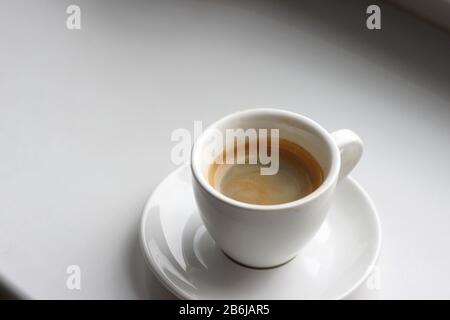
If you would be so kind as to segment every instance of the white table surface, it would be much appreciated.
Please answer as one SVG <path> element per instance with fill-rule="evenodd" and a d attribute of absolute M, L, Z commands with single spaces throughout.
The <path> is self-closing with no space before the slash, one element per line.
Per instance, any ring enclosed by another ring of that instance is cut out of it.
<path fill-rule="evenodd" d="M 379 262 L 380 288 L 372 291 L 363 285 L 352 298 L 450 298 L 450 87 L 450 35 L 382 2 L 382 31 L 370 31 L 365 28 L 366 1 L 289 2 L 243 1 L 76 1 L 82 11 L 82 30 L 69 32 L 65 27 L 66 8 L 72 1 L 30 1 L 0 1 L 0 272 L 3 285 L 26 297 L 68 299 L 92 298 L 155 299 L 173 298 L 146 268 L 138 243 L 138 224 L 144 204 L 157 183 L 176 167 L 170 160 L 171 134 L 175 128 L 193 129 L 193 120 L 202 120 L 207 124 L 228 113 L 250 107 L 280 107 L 312 117 L 328 129 L 351 128 L 360 134 L 366 143 L 365 155 L 353 175 L 371 195 L 379 211 L 383 227 L 383 247 Z M 82 290 L 68 290 L 66 286 L 66 267 L 75 264 L 82 269 Z"/>

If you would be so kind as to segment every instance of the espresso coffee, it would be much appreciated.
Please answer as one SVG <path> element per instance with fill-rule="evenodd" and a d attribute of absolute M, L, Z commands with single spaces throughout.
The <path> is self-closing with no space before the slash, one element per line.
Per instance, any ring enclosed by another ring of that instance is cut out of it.
<path fill-rule="evenodd" d="M 211 186 L 226 196 L 239 201 L 252 204 L 267 205 L 281 204 L 297 200 L 306 196 L 318 188 L 323 183 L 323 172 L 317 160 L 306 150 L 299 145 L 285 139 L 279 139 L 279 163 L 278 172 L 273 175 L 262 175 L 260 171 L 262 166 L 259 162 L 255 164 L 250 164 L 247 160 L 245 164 L 227 164 L 222 160 L 225 158 L 226 150 L 217 158 L 223 161 L 216 161 L 209 167 L 208 176 L 208 180 Z M 245 148 L 246 152 L 246 159 L 248 160 L 248 143 Z"/>

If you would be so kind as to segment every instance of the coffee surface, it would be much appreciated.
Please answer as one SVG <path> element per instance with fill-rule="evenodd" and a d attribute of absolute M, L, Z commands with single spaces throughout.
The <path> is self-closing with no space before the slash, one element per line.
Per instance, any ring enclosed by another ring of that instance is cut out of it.
<path fill-rule="evenodd" d="M 249 164 L 248 159 L 248 147 L 246 146 L 246 164 L 221 164 L 217 161 L 210 166 L 208 174 L 208 181 L 214 188 L 226 196 L 239 201 L 253 204 L 268 205 L 278 204 L 290 202 L 304 197 L 311 193 L 319 187 L 323 181 L 323 175 L 322 170 L 318 162 L 310 153 L 300 146 L 294 143 L 284 139 L 279 139 L 279 168 L 277 173 L 273 175 L 261 175 L 260 169 L 262 164 Z M 223 160 L 225 152 L 218 157 Z"/>

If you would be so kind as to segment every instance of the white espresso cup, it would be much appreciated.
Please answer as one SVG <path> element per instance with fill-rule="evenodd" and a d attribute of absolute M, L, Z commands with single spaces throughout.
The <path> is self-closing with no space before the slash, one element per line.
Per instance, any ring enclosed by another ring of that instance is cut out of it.
<path fill-rule="evenodd" d="M 274 267 L 288 262 L 312 239 L 324 221 L 330 206 L 337 183 L 348 175 L 361 158 L 363 147 L 361 139 L 353 132 L 345 129 L 330 133 L 314 121 L 306 117 L 292 112 L 276 109 L 251 109 L 226 116 L 209 126 L 198 138 L 194 144 L 192 151 L 191 167 L 193 175 L 193 189 L 201 217 L 208 231 L 219 247 L 232 259 L 246 266 L 258 268 Z M 273 205 L 261 205 L 246 203 L 229 198 L 212 187 L 208 181 L 208 171 L 212 163 L 211 156 L 205 154 L 215 149 L 210 144 L 218 139 L 211 139 L 219 133 L 225 134 L 225 129 L 279 129 L 279 137 L 295 143 L 307 150 L 319 163 L 323 172 L 323 182 L 316 190 L 306 196 L 295 201 Z"/>

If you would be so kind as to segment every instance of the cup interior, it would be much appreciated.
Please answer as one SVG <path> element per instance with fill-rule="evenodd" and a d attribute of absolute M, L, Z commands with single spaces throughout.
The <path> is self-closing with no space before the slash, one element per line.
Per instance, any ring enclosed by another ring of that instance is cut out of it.
<path fill-rule="evenodd" d="M 219 156 L 223 151 L 232 147 L 229 141 L 221 140 L 217 136 L 226 137 L 226 129 L 241 129 L 245 130 L 250 129 L 278 129 L 280 138 L 288 140 L 299 145 L 308 151 L 317 161 L 320 165 L 324 176 L 324 180 L 321 186 L 310 195 L 297 201 L 304 199 L 319 191 L 332 180 L 333 176 L 337 176 L 338 167 L 340 166 L 340 158 L 338 155 L 338 150 L 327 131 L 313 121 L 296 113 L 275 109 L 253 109 L 230 115 L 214 123 L 205 130 L 195 143 L 192 152 L 192 168 L 194 175 L 199 181 L 203 187 L 212 192 L 218 192 L 209 185 L 208 181 L 208 171 L 215 158 Z M 227 198 L 233 202 L 236 201 L 229 198 Z"/>

